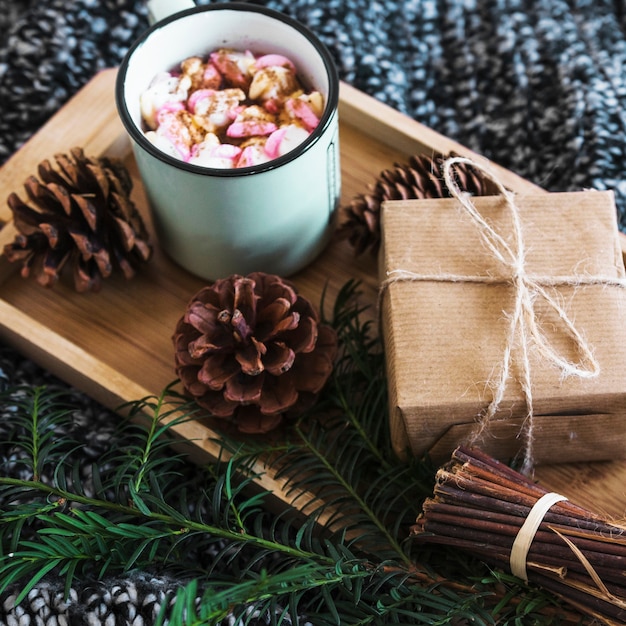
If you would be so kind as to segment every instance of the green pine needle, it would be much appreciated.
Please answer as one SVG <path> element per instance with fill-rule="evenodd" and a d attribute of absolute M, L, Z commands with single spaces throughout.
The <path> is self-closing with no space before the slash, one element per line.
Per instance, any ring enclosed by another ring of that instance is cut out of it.
<path fill-rule="evenodd" d="M 178 395 L 172 385 L 158 397 L 145 398 L 125 407 L 131 418 L 120 423 L 120 432 L 106 455 L 90 468 L 90 484 L 83 484 L 81 466 L 74 458 L 75 442 L 62 434 L 73 417 L 61 394 L 51 389 L 11 390 L 0 398 L 3 404 L 14 406 L 8 435 L 0 445 L 17 459 L 17 471 L 0 468 L 0 595 L 17 588 L 17 604 L 47 575 L 64 578 L 65 594 L 83 581 L 121 574 L 132 569 L 177 574 L 187 580 L 163 607 L 158 623 L 184 626 L 226 623 L 232 617 L 247 625 L 259 615 L 268 615 L 272 624 L 296 623 L 361 625 L 396 624 L 436 625 L 558 624 L 559 606 L 549 595 L 527 588 L 469 558 L 440 548 L 414 551 L 408 535 L 424 499 L 431 494 L 435 468 L 425 459 L 400 462 L 393 453 L 387 427 L 387 394 L 382 347 L 359 301 L 358 283 L 350 282 L 340 291 L 328 322 L 337 330 L 341 350 L 332 376 L 315 406 L 294 424 L 290 436 L 276 444 L 224 440 L 224 457 L 199 468 L 190 466 L 183 455 L 171 453 L 171 425 L 197 418 L 198 407 Z M 259 458 L 286 480 L 294 498 L 293 507 L 277 515 L 266 494 L 256 489 L 254 467 Z M 296 514 L 302 491 L 317 494 L 307 518 Z"/>

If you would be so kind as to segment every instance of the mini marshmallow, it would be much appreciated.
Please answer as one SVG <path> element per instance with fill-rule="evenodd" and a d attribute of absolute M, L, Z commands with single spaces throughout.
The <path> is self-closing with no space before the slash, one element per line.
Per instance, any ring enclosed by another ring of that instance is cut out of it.
<path fill-rule="evenodd" d="M 154 131 L 149 131 L 145 133 L 145 137 L 162 152 L 174 158 L 181 159 L 181 154 L 173 144 L 164 136 Z"/>
<path fill-rule="evenodd" d="M 296 98 L 294 99 L 290 99 L 285 102 L 285 109 L 292 118 L 300 121 L 307 130 L 311 131 L 315 129 L 319 123 L 319 120 L 308 103 L 302 99 Z"/>
<path fill-rule="evenodd" d="M 275 131 L 278 127 L 273 117 L 264 109 L 255 104 L 244 108 L 229 126 L 226 133 L 228 137 L 235 138 L 262 136 L 268 135 Z"/>
<path fill-rule="evenodd" d="M 292 124 L 280 128 L 270 135 L 265 143 L 264 149 L 268 157 L 272 159 L 282 156 L 292 150 L 306 140 L 310 134 L 307 130 L 297 125 Z"/>
<path fill-rule="evenodd" d="M 231 88 L 219 91 L 206 89 L 199 90 L 191 94 L 188 100 L 188 106 L 191 112 L 197 115 L 208 118 L 209 125 L 218 129 L 224 127 L 228 124 L 237 116 L 239 109 L 239 103 L 245 100 L 245 94 L 240 88 Z"/>
<path fill-rule="evenodd" d="M 270 158 L 266 153 L 262 145 L 256 144 L 247 146 L 243 149 L 237 163 L 237 167 L 248 167 L 262 164 L 270 160 Z"/>
<path fill-rule="evenodd" d="M 254 74 L 249 89 L 249 97 L 254 100 L 282 100 L 298 90 L 300 86 L 294 72 L 287 68 L 279 66 L 271 66 L 259 70 Z"/>
<path fill-rule="evenodd" d="M 250 68 L 253 66 L 255 59 L 254 55 L 249 51 L 242 52 L 224 49 L 221 49 L 210 54 L 208 58 L 224 78 L 228 82 L 234 86 L 242 88 L 246 88 L 249 83 Z"/>
<path fill-rule="evenodd" d="M 192 164 L 207 167 L 222 169 L 230 169 L 236 167 L 242 151 L 240 147 L 229 144 L 221 144 L 215 135 L 209 134 L 208 138 L 202 144 L 198 144 L 195 148 L 194 153 L 190 158 L 188 162 Z"/>
<path fill-rule="evenodd" d="M 253 64 L 256 69 L 260 69 L 273 66 L 283 67 L 288 69 L 295 74 L 296 70 L 295 66 L 292 61 L 283 55 L 275 54 L 268 54 L 258 57 Z"/>
<path fill-rule="evenodd" d="M 189 159 L 191 152 L 191 147 L 193 143 L 190 131 L 180 118 L 176 112 L 165 110 L 161 110 L 157 116 L 158 122 L 158 127 L 155 132 L 169 141 L 179 153 L 181 158 L 186 161 Z"/>
<path fill-rule="evenodd" d="M 150 129 L 154 130 L 157 126 L 157 121 L 156 117 L 158 112 L 166 103 L 175 101 L 182 102 L 186 99 L 187 93 L 183 90 L 179 90 L 179 79 L 167 72 L 161 72 L 153 78 L 147 90 L 142 93 L 140 97 L 140 106 L 142 117 Z"/>

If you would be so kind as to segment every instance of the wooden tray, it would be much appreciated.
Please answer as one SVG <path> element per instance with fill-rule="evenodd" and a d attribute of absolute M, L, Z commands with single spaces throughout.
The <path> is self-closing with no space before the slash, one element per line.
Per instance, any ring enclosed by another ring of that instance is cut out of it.
<path fill-rule="evenodd" d="M 114 411 L 123 403 L 158 393 L 175 378 L 171 334 L 189 299 L 205 283 L 176 266 L 157 249 L 154 258 L 135 279 L 110 278 L 98 294 L 78 294 L 62 283 L 50 291 L 20 277 L 16 267 L 0 257 L 0 338 Z M 135 181 L 135 201 L 149 222 L 146 204 L 129 143 L 114 106 L 115 69 L 100 72 L 23 147 L 0 169 L 0 197 L 6 198 L 12 190 L 23 195 L 22 184 L 41 160 L 81 145 L 88 155 L 106 154 L 123 158 Z M 343 178 L 342 203 L 365 191 L 382 170 L 419 152 L 456 152 L 485 163 L 483 158 L 345 84 L 340 91 L 340 136 Z M 607 514 L 623 515 L 626 462 L 538 468 L 538 477 L 550 488 Z M 347 243 L 335 242 L 310 266 L 292 278 L 301 294 L 319 304 L 322 289 L 326 286 L 330 303 L 341 286 L 350 278 L 362 280 L 364 296 L 374 304 L 378 285 L 376 262 L 369 257 L 355 259 Z M 176 432 L 183 438 L 193 441 L 193 453 L 202 458 L 219 454 L 216 433 L 199 422 L 177 425 Z M 510 172 L 491 163 L 507 187 L 519 191 L 542 191 Z M 287 495 L 283 483 L 267 471 L 259 481 L 261 488 L 271 490 L 279 500 L 291 502 L 295 495 Z M 0 233 L 0 249 L 15 236 L 8 206 L 0 206 L 0 221 L 7 223 Z M 302 510 L 307 497 L 298 499 Z"/>

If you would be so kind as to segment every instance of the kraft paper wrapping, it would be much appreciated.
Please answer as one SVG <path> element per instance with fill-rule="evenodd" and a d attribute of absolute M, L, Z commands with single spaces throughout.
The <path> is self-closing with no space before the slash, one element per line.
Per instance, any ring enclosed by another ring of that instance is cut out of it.
<path fill-rule="evenodd" d="M 493 382 L 502 362 L 516 290 L 509 283 L 488 284 L 454 281 L 409 280 L 387 284 L 381 295 L 381 318 L 389 383 L 391 432 L 395 451 L 401 456 L 429 452 L 436 461 L 448 458 L 452 450 L 476 433 L 477 419 L 493 399 Z M 527 346 L 533 405 L 533 455 L 536 463 L 617 459 L 626 457 L 626 289 L 611 285 L 558 286 L 550 289 L 592 351 L 601 371 L 595 378 L 563 377 L 561 372 L 539 354 L 532 342 Z M 526 272 L 543 276 L 596 276 L 623 279 L 625 274 L 618 238 L 613 193 L 591 191 L 515 197 L 526 249 Z M 386 202 L 382 211 L 383 244 L 380 257 L 381 284 L 398 269 L 422 275 L 438 274 L 496 277 L 508 272 L 487 248 L 476 225 L 464 214 L 457 199 Z M 518 453 L 528 405 L 519 382 L 519 340 L 513 346 L 511 371 L 499 409 L 476 444 L 497 458 L 508 459 Z M 536 319 L 547 339 L 563 357 L 577 363 L 581 355 L 556 314 L 541 298 L 534 300 Z M 514 243 L 511 217 L 501 196 L 473 198 L 475 207 L 507 242 Z"/>

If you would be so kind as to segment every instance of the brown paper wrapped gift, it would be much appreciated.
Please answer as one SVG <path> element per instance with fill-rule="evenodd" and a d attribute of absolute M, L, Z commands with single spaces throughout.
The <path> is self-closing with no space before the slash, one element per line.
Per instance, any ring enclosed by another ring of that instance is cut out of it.
<path fill-rule="evenodd" d="M 481 229 L 462 209 L 459 198 L 386 202 L 382 214 L 383 245 L 380 258 L 381 315 L 389 384 L 391 429 L 394 448 L 399 455 L 430 453 L 434 460 L 445 459 L 458 444 L 471 440 L 493 456 L 507 460 L 520 453 L 525 437 L 531 442 L 534 463 L 617 459 L 626 457 L 626 290 L 612 192 L 591 191 L 513 197 L 525 251 L 523 270 L 537 280 L 567 316 L 565 322 L 541 295 L 531 294 L 533 320 L 551 350 L 567 361 L 578 365 L 584 348 L 589 350 L 600 372 L 591 377 L 567 376 L 539 349 L 538 343 L 517 333 L 507 343 L 517 295 L 512 269 L 501 262 L 485 242 Z M 512 250 L 517 244 L 511 213 L 503 195 L 470 199 L 478 212 Z M 497 410 L 480 432 L 477 425 L 493 400 L 507 345 L 511 347 L 510 369 Z M 524 393 L 523 344 L 526 348 L 533 417 L 528 419 L 528 398 Z M 578 344 L 567 329 L 568 321 L 581 338 Z"/>

